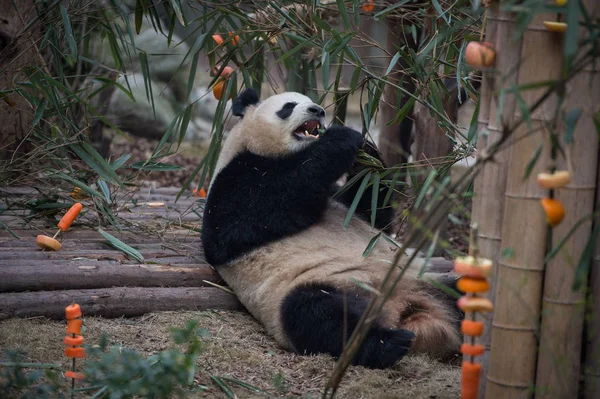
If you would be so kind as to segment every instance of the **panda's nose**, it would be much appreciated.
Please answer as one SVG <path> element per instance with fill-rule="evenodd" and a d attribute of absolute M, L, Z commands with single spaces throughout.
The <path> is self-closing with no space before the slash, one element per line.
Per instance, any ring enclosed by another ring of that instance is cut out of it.
<path fill-rule="evenodd" d="M 319 106 L 315 105 L 311 106 L 307 109 L 309 113 L 313 114 L 319 117 L 323 117 L 325 116 L 325 112 L 324 109 Z"/>

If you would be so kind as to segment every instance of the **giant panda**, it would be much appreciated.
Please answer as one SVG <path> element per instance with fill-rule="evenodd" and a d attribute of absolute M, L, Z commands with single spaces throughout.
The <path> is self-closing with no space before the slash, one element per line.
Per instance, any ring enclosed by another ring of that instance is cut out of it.
<path fill-rule="evenodd" d="M 232 114 L 241 118 L 224 142 L 208 191 L 202 220 L 202 241 L 207 262 L 213 266 L 247 309 L 283 347 L 301 354 L 328 354 L 338 358 L 374 292 L 363 288 L 365 284 L 377 288 L 387 272 L 394 255 L 391 248 L 380 239 L 367 258 L 361 255 L 377 231 L 372 228 L 363 209 L 354 217 L 346 230 L 343 225 L 353 194 L 337 200 L 331 198 L 337 180 L 354 167 L 358 151 L 366 144 L 359 132 L 343 126 L 332 126 L 323 131 L 325 110 L 302 94 L 291 92 L 274 95 L 261 102 L 253 89 L 245 89 L 232 104 Z M 449 358 L 458 352 L 461 341 L 458 325 L 460 316 L 453 299 L 433 284 L 409 275 L 410 270 L 401 280 L 353 360 L 353 364 L 373 368 L 390 368 L 407 353 L 427 353 L 437 358 Z M 377 212 L 377 218 L 390 219 L 390 214 Z M 378 220 L 378 226 L 385 226 L 388 220 Z M 366 190 L 366 204 L 371 200 Z"/>

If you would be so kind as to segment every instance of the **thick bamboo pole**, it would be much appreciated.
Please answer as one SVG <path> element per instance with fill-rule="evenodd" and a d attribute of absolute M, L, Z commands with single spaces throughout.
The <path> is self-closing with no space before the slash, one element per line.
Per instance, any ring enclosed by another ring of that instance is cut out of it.
<path fill-rule="evenodd" d="M 586 318 L 584 335 L 586 339 L 585 342 L 583 380 L 583 399 L 595 399 L 600 397 L 600 238 L 596 241 L 594 255 L 591 266 L 589 287 L 590 297 L 588 305 L 589 312 Z M 596 187 L 596 194 L 595 205 L 600 204 L 600 163 L 598 161 Z M 596 227 L 600 222 L 600 217 L 597 216 L 594 221 Z M 596 213 L 600 212 L 600 206 L 596 206 Z"/>
<path fill-rule="evenodd" d="M 584 318 L 585 292 L 586 282 L 576 291 L 572 290 L 578 264 L 591 234 L 592 220 L 583 223 L 567 241 L 562 250 L 547 263 L 544 281 L 542 316 L 536 378 L 536 398 L 576 398 L 578 394 Z M 565 219 L 552 230 L 552 247 L 559 245 L 580 219 L 591 214 L 594 210 L 594 200 L 597 177 L 598 149 L 598 137 L 594 123 L 594 114 L 600 111 L 600 68 L 595 71 L 591 68 L 578 74 L 567 86 L 566 101 L 566 115 L 575 110 L 581 110 L 581 115 L 573 133 L 575 141 L 572 145 L 561 143 L 570 159 L 570 165 L 561 157 L 556 160 L 557 169 L 572 168 L 571 184 L 555 191 L 553 196 L 562 202 L 566 210 Z M 591 11 L 594 0 L 584 1 L 587 9 Z M 562 41 L 553 45 L 562 50 Z M 600 7 L 596 7 L 596 17 Z M 565 135 L 559 130 L 562 139 Z"/>
<path fill-rule="evenodd" d="M 481 256 L 491 259 L 497 264 L 501 251 L 501 238 L 504 207 L 504 195 L 506 188 L 509 153 L 507 149 L 497 154 L 493 162 L 486 164 L 476 179 L 473 206 L 472 220 L 478 224 L 478 245 Z M 502 135 L 502 128 L 513 120 L 516 101 L 513 96 L 504 96 L 503 105 L 499 103 L 499 90 L 514 85 L 517 79 L 516 75 L 506 77 L 501 73 L 484 72 L 480 103 L 478 149 L 480 153 L 498 141 Z M 496 58 L 495 71 L 510 71 L 519 65 L 522 42 L 514 39 L 514 16 L 499 9 L 498 3 L 487 9 L 486 40 L 492 43 L 499 51 Z M 476 313 L 476 320 L 484 322 L 484 334 L 476 340 L 485 347 L 485 353 L 479 358 L 482 365 L 478 395 L 482 399 L 485 395 L 486 377 L 489 363 L 491 336 L 491 321 L 493 314 Z M 497 273 L 497 267 L 490 281 L 491 288 L 486 295 L 494 302 Z M 504 111 L 502 115 L 497 114 L 500 105 Z"/>
<path fill-rule="evenodd" d="M 505 197 L 501 246 L 503 251 L 498 262 L 495 296 L 495 310 L 493 315 L 491 349 L 485 397 L 491 399 L 500 398 L 529 397 L 535 381 L 537 340 L 540 312 L 547 233 L 545 217 L 539 202 L 547 193 L 538 187 L 536 179 L 522 179 L 533 156 L 539 151 L 538 161 L 532 171 L 533 176 L 546 169 L 550 158 L 550 149 L 548 145 L 540 146 L 549 141 L 545 126 L 554 116 L 549 110 L 555 110 L 556 98 L 552 96 L 535 112 L 530 115 L 531 124 L 522 124 L 514 136 L 521 140 L 512 146 L 507 172 L 508 176 Z M 522 84 L 554 79 L 560 76 L 562 48 L 540 26 L 540 19 L 535 19 L 524 32 L 521 53 L 521 65 L 518 69 L 518 83 Z M 541 95 L 541 91 L 532 90 L 521 93 L 526 104 L 531 106 Z M 511 74 L 510 69 L 500 73 Z M 543 59 L 544 67 L 539 67 Z"/>

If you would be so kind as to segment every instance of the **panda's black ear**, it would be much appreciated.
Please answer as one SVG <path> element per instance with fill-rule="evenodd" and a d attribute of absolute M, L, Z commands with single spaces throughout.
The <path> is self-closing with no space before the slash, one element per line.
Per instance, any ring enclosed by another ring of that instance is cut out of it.
<path fill-rule="evenodd" d="M 241 92 L 238 96 L 232 103 L 232 113 L 236 116 L 243 117 L 248 106 L 254 105 L 259 102 L 259 98 L 257 93 L 253 88 L 248 88 Z"/>

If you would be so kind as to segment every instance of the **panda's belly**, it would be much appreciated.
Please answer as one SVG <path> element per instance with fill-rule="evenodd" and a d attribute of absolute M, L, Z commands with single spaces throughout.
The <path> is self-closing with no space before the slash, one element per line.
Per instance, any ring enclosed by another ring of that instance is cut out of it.
<path fill-rule="evenodd" d="M 340 205 L 330 208 L 322 221 L 309 229 L 300 233 L 266 245 L 243 256 L 226 266 L 219 268 L 219 272 L 247 309 L 271 331 L 282 345 L 287 346 L 286 338 L 282 336 L 280 325 L 280 305 L 287 293 L 297 285 L 309 282 L 327 282 L 337 286 L 354 285 L 352 279 L 377 286 L 388 269 L 394 254 L 392 247 L 383 240 L 379 241 L 366 259 L 362 255 L 369 242 L 377 233 L 366 223 L 360 220 L 353 220 L 347 230 L 342 229 L 347 210 Z"/>

